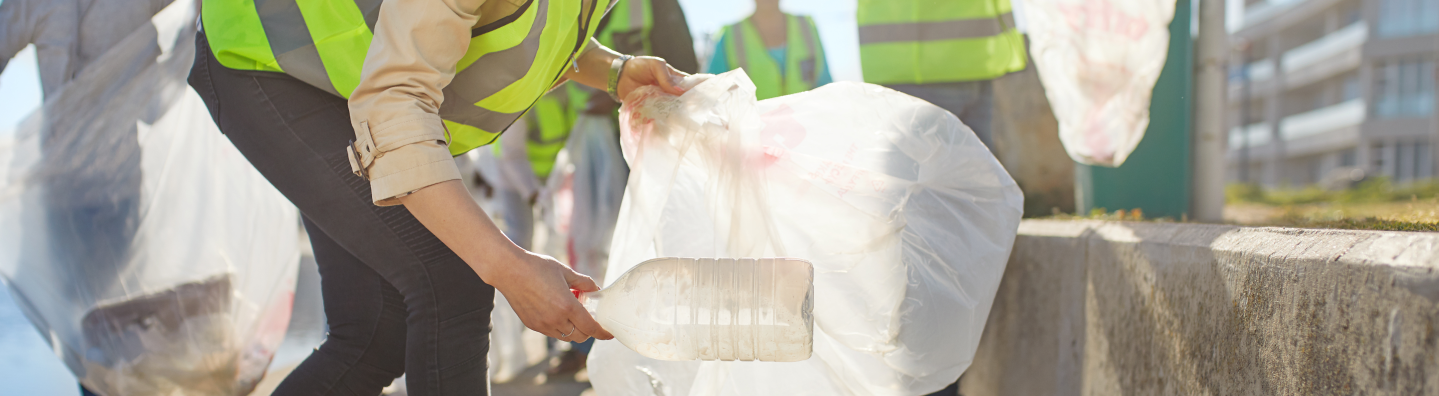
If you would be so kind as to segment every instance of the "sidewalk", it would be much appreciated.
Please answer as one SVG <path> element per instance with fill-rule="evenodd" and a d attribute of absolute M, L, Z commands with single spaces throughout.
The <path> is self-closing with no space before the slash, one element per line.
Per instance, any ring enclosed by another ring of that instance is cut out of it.
<path fill-rule="evenodd" d="M 526 350 L 529 354 L 529 367 L 514 378 L 504 383 L 492 383 L 492 396 L 593 396 L 594 392 L 590 388 L 586 371 L 582 370 L 573 375 L 558 377 L 547 377 L 546 370 L 556 362 L 559 351 L 552 353 L 546 353 L 544 343 L 546 338 L 532 331 L 526 331 L 524 341 Z M 294 368 L 299 362 L 295 362 L 282 367 L 274 367 L 251 394 L 253 396 L 263 396 L 271 394 L 275 388 Z M 407 396 L 401 386 L 396 386 L 385 396 Z"/>

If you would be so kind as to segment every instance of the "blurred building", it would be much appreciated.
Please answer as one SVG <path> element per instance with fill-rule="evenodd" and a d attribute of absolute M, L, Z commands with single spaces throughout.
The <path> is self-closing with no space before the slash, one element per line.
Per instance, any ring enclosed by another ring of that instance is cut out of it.
<path fill-rule="evenodd" d="M 1228 141 L 1229 179 L 1235 182 L 1254 182 L 1269 186 L 1344 185 L 1346 180 L 1364 176 L 1386 176 L 1400 183 L 1436 177 L 1436 145 L 1439 141 L 1439 120 L 1436 116 L 1436 56 L 1439 52 L 1439 0 L 1245 0 L 1242 22 L 1231 38 L 1234 49 L 1229 88 L 1231 133 Z"/>

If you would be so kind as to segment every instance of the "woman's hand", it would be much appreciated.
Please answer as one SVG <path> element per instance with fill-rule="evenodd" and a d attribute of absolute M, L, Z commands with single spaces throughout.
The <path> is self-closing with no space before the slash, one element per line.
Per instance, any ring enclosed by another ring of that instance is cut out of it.
<path fill-rule="evenodd" d="M 603 329 L 583 307 L 569 289 L 574 289 L 586 292 L 598 291 L 599 287 L 591 278 L 577 273 L 549 256 L 522 251 L 520 255 L 504 263 L 497 263 L 486 280 L 495 286 L 505 297 L 526 326 L 547 336 L 566 341 L 581 342 L 591 337 L 604 340 L 612 339 L 613 335 Z"/>
<path fill-rule="evenodd" d="M 532 253 L 518 247 L 502 234 L 479 207 L 459 180 L 451 180 L 423 188 L 400 198 L 405 207 L 423 224 L 467 263 L 481 279 L 500 290 L 528 328 L 546 335 L 567 341 L 583 341 L 588 338 L 613 339 L 612 335 L 601 327 L 570 292 L 570 288 L 591 292 L 599 289 L 593 280 L 577 273 L 550 257 Z"/>
<path fill-rule="evenodd" d="M 620 75 L 617 91 L 621 99 L 625 99 L 633 90 L 646 85 L 658 85 L 664 92 L 674 95 L 681 95 L 685 92 L 679 85 L 687 74 L 672 67 L 664 59 L 650 56 L 639 56 L 631 59 L 625 63 L 624 68 Z"/>

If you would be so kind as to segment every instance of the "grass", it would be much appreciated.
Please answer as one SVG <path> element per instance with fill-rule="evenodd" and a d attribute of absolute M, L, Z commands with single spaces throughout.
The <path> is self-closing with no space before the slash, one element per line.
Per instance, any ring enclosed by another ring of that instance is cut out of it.
<path fill-rule="evenodd" d="M 1439 232 L 1439 181 L 1396 185 L 1383 177 L 1365 181 L 1351 189 L 1335 191 L 1325 190 L 1318 187 L 1267 189 L 1252 184 L 1233 184 L 1226 188 L 1225 222 L 1249 226 L 1277 226 L 1288 227 L 1398 231 Z M 1140 209 L 1109 211 L 1099 207 L 1084 215 L 1074 215 L 1055 212 L 1051 219 L 1174 222 L 1173 218 L 1146 218 Z"/>
<path fill-rule="evenodd" d="M 1277 206 L 1328 203 L 1351 204 L 1370 204 L 1439 197 L 1439 182 L 1430 181 L 1395 187 L 1387 178 L 1375 178 L 1363 182 L 1351 189 L 1335 191 L 1324 190 L 1316 186 L 1312 186 L 1300 189 L 1290 189 L 1286 188 L 1266 190 L 1255 184 L 1231 184 L 1226 189 L 1227 203 L 1255 203 Z"/>
<path fill-rule="evenodd" d="M 1226 190 L 1226 220 L 1237 224 L 1321 228 L 1439 232 L 1439 182 L 1426 182 L 1397 186 L 1384 177 L 1364 181 L 1352 189 L 1333 191 L 1312 187 L 1296 189 L 1263 189 L 1255 185 L 1239 184 L 1230 185 Z"/>
<path fill-rule="evenodd" d="M 1371 218 L 1363 219 L 1344 219 L 1328 221 L 1313 221 L 1299 224 L 1298 227 L 1311 228 L 1351 229 L 1364 230 L 1393 231 L 1439 232 L 1439 224 L 1402 221 Z"/>
<path fill-rule="evenodd" d="M 1122 221 L 1141 221 L 1164 222 L 1172 222 L 1175 220 L 1169 217 L 1153 218 L 1146 218 L 1141 208 L 1131 209 L 1121 209 L 1111 212 L 1104 208 L 1097 208 L 1093 209 L 1086 215 L 1080 215 L 1064 213 L 1055 208 L 1052 215 L 1044 218 L 1048 219 L 1071 220 L 1099 220 Z"/>

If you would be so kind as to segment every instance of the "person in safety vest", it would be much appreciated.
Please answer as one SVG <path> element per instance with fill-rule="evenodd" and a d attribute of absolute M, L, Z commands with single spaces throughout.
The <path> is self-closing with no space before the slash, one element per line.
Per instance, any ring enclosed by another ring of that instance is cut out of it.
<path fill-rule="evenodd" d="M 955 114 L 988 146 L 992 148 L 993 79 L 1025 68 L 1026 54 L 1023 39 L 1016 29 L 1010 0 L 859 0 L 857 14 L 861 61 L 865 81 L 886 86 L 930 102 Z"/>
<path fill-rule="evenodd" d="M 684 75 L 659 58 L 622 56 L 592 39 L 611 0 L 204 0 L 195 62 L 190 79 L 222 131 L 259 171 L 300 209 L 318 262 L 329 331 L 328 339 L 278 386 L 275 395 L 374 394 L 404 373 L 409 395 L 487 395 L 487 331 L 496 289 L 503 293 L 528 328 L 565 341 L 613 338 L 583 308 L 569 290 L 596 291 L 598 285 L 552 258 L 521 249 L 504 236 L 465 190 L 453 156 L 490 143 L 553 87 L 569 79 L 620 97 L 641 86 L 655 85 L 674 95 Z"/>
<path fill-rule="evenodd" d="M 825 54 L 812 18 L 808 16 L 799 16 L 783 13 L 779 7 L 779 0 L 755 0 L 756 10 L 750 17 L 724 28 L 705 72 L 717 74 L 742 67 L 756 86 L 756 97 L 761 100 L 806 91 L 829 83 L 833 81 L 828 69 Z"/>
<path fill-rule="evenodd" d="M 565 84 L 542 97 L 520 122 L 515 123 L 494 146 L 494 151 L 502 180 L 495 181 L 497 202 L 503 219 L 505 233 L 520 246 L 529 249 L 534 229 L 533 203 L 545 185 L 559 153 L 565 146 L 579 117 L 607 117 L 616 125 L 618 103 L 604 92 L 575 84 Z M 621 53 L 658 56 L 669 61 L 676 69 L 689 73 L 697 71 L 698 65 L 691 36 L 682 10 L 677 0 L 617 0 L 613 8 L 601 21 L 595 37 L 600 43 Z M 575 372 L 584 367 L 593 340 L 572 344 L 550 371 L 550 375 L 561 375 Z M 602 274 L 585 273 L 585 268 L 576 268 L 584 275 L 597 276 Z M 612 191 L 623 191 L 622 185 Z"/>
<path fill-rule="evenodd" d="M 530 218 L 532 202 L 539 194 L 555 165 L 556 158 L 568 139 L 577 117 L 585 108 L 589 92 L 572 84 L 563 84 L 541 97 L 527 113 L 508 128 L 504 134 L 490 147 L 498 163 L 501 180 L 494 181 L 499 207 L 506 224 L 505 232 L 513 241 L 521 246 L 528 246 L 534 220 Z"/>

